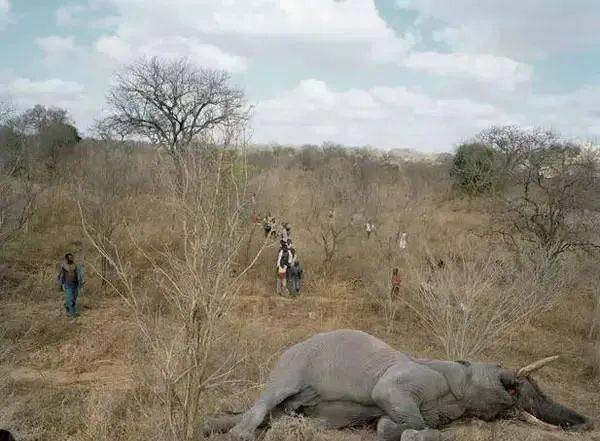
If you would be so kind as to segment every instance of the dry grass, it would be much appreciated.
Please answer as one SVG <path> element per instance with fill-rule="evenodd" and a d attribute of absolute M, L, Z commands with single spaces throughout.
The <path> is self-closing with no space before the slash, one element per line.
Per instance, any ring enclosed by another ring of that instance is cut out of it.
<path fill-rule="evenodd" d="M 0 410 L 0 426 L 12 430 L 20 441 L 98 441 L 110 439 L 126 441 L 165 439 L 164 408 L 156 394 L 156 371 L 148 366 L 152 358 L 129 311 L 120 298 L 92 277 L 81 298 L 81 317 L 74 322 L 65 319 L 54 278 L 56 261 L 67 251 L 74 250 L 89 269 L 100 262 L 81 233 L 75 202 L 63 185 L 48 189 L 28 232 L 2 247 L 0 255 L 20 277 L 0 284 L 0 396 L 5 397 Z M 226 385 L 205 395 L 201 415 L 221 409 L 242 410 L 254 400 L 278 354 L 288 346 L 318 332 L 342 328 L 358 328 L 383 338 L 396 348 L 420 357 L 445 357 L 444 350 L 411 310 L 400 303 L 391 324 L 386 324 L 376 301 L 369 294 L 376 282 L 385 287 L 392 267 L 399 266 L 403 277 L 410 278 L 408 260 L 424 264 L 425 248 L 435 255 L 447 248 L 449 240 L 484 231 L 491 222 L 477 201 L 449 200 L 435 182 L 415 194 L 405 180 L 378 184 L 364 214 L 375 217 L 377 234 L 367 242 L 361 226 L 354 227 L 339 245 L 332 272 L 322 273 L 323 251 L 308 227 L 312 172 L 289 169 L 283 158 L 277 166 L 262 171 L 252 182 L 259 192 L 259 210 L 291 221 L 295 245 L 306 270 L 306 284 L 298 300 L 276 297 L 273 272 L 274 247 L 266 250 L 240 287 L 228 317 L 228 335 L 215 350 L 215 359 L 225 359 L 234 345 L 242 361 L 232 373 L 232 378 L 245 381 L 241 386 Z M 541 356 L 558 353 L 564 357 L 539 375 L 540 384 L 552 397 L 599 419 L 600 415 L 600 383 L 584 368 L 592 306 L 590 296 L 579 294 L 590 285 L 591 274 L 579 268 L 579 284 L 571 286 L 554 308 L 534 317 L 528 324 L 516 326 L 482 351 L 476 359 L 501 361 L 505 366 L 516 367 Z M 167 322 L 173 318 L 165 308 L 162 293 L 147 282 L 151 264 L 126 241 L 133 233 L 144 250 L 161 249 L 166 245 L 176 250 L 182 238 L 172 219 L 172 208 L 166 204 L 164 177 L 158 173 L 138 184 L 144 190 L 118 207 L 122 222 L 111 237 L 123 246 L 123 253 L 141 286 L 148 291 L 148 308 Z M 465 422 L 444 431 L 445 440 L 599 440 L 600 433 L 577 434 L 547 433 L 519 423 L 494 423 Z M 267 435 L 270 441 L 376 440 L 371 430 L 323 431 L 307 420 L 287 419 L 277 423 Z M 282 176 L 295 182 L 293 198 L 278 206 L 275 202 Z M 388 243 L 398 229 L 409 232 L 407 253 L 399 254 Z M 156 170 L 155 155 L 147 151 L 134 155 L 137 170 Z M 257 226 L 245 252 L 242 246 L 241 265 L 262 243 L 262 229 Z M 90 166 L 101 158 L 89 156 Z M 408 193 L 413 195 L 409 205 L 404 204 Z"/>

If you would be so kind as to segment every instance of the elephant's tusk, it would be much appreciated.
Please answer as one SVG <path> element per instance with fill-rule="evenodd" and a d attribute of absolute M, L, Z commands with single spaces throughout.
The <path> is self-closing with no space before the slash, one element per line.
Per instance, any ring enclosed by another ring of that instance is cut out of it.
<path fill-rule="evenodd" d="M 558 359 L 560 357 L 557 355 L 549 357 L 537 361 L 519 369 L 517 372 L 517 377 L 524 377 L 540 369 L 546 365 Z"/>
<path fill-rule="evenodd" d="M 525 411 L 522 411 L 519 416 L 520 419 L 530 424 L 538 426 L 547 430 L 554 431 L 562 430 L 559 427 L 542 421 L 533 415 Z"/>

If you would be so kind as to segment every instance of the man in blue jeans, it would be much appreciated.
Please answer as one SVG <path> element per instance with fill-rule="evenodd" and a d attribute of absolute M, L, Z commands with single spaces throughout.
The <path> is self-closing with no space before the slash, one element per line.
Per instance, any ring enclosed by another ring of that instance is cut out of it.
<path fill-rule="evenodd" d="M 76 302 L 80 287 L 84 284 L 83 272 L 81 266 L 75 264 L 73 254 L 69 253 L 65 255 L 65 260 L 61 265 L 58 277 L 58 281 L 65 294 L 65 308 L 67 313 L 70 317 L 74 317 L 78 315 L 76 307 Z"/>

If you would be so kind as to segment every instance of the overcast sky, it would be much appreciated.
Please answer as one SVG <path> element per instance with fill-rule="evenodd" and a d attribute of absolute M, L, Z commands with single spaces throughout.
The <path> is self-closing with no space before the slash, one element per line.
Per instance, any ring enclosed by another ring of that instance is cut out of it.
<path fill-rule="evenodd" d="M 407 147 L 429 152 L 451 150 L 456 143 L 492 124 L 518 124 L 524 126 L 542 126 L 585 139 L 596 139 L 600 133 L 600 0 L 596 0 L 107 0 L 0 0 L 0 95 L 8 95 L 21 108 L 38 103 L 67 108 L 82 131 L 101 115 L 113 71 L 140 56 L 187 57 L 197 65 L 228 70 L 234 82 L 245 89 L 249 101 L 255 105 L 253 141 L 289 144 L 320 143 L 327 140 L 352 145 L 369 145 L 382 148 Z"/>

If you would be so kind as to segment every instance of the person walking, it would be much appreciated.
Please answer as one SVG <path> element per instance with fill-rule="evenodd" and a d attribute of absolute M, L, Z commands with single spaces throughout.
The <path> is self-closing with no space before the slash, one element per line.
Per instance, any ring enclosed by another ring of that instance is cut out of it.
<path fill-rule="evenodd" d="M 370 238 L 371 234 L 374 232 L 375 228 L 375 227 L 374 223 L 370 220 L 368 220 L 368 221 L 365 225 L 365 229 L 367 236 L 367 238 Z"/>
<path fill-rule="evenodd" d="M 289 265 L 291 266 L 293 264 L 296 257 L 296 251 L 295 247 L 294 247 L 291 238 L 286 241 L 288 251 L 289 249 L 290 254 L 290 258 Z"/>
<path fill-rule="evenodd" d="M 61 264 L 58 276 L 58 280 L 60 287 L 65 294 L 65 310 L 70 317 L 76 317 L 78 314 L 76 304 L 80 288 L 85 284 L 82 266 L 75 264 L 73 253 L 66 253 L 64 262 Z"/>
<path fill-rule="evenodd" d="M 288 222 L 284 222 L 282 225 L 281 236 L 281 240 L 283 240 L 287 242 L 291 240 L 291 227 Z"/>
<path fill-rule="evenodd" d="M 391 283 L 391 298 L 393 301 L 396 300 L 400 292 L 401 280 L 401 278 L 399 274 L 399 268 L 394 268 L 392 272 Z"/>
<path fill-rule="evenodd" d="M 263 220 L 263 226 L 265 237 L 266 238 L 267 238 L 271 235 L 274 221 L 274 218 L 272 217 L 270 212 L 269 211 Z"/>
<path fill-rule="evenodd" d="M 406 249 L 407 243 L 407 234 L 406 232 L 402 232 L 399 238 L 398 242 L 398 246 L 400 250 L 402 250 Z"/>
<path fill-rule="evenodd" d="M 288 231 L 287 222 L 283 222 L 285 223 L 282 223 L 280 231 L 280 240 L 284 241 L 287 243 L 289 239 Z"/>
<path fill-rule="evenodd" d="M 295 258 L 293 262 L 290 267 L 288 280 L 289 284 L 289 288 L 293 296 L 298 296 L 301 288 L 301 284 L 303 276 L 303 270 L 301 266 L 298 258 Z"/>
<path fill-rule="evenodd" d="M 287 246 L 287 242 L 283 241 L 280 242 L 281 246 L 278 254 L 276 266 L 277 270 L 277 294 L 284 296 L 288 296 L 287 281 L 287 275 L 290 263 L 291 257 L 291 253 Z"/>

